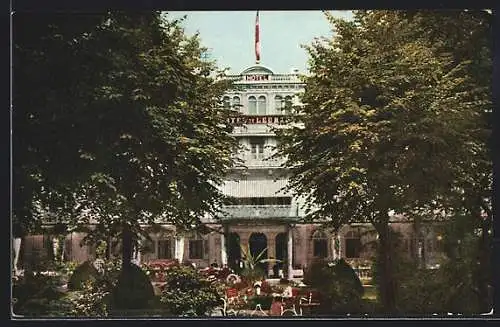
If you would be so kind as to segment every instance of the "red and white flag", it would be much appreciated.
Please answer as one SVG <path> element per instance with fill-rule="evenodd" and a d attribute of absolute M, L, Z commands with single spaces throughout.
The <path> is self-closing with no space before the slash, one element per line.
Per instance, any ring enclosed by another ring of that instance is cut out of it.
<path fill-rule="evenodd" d="M 255 49 L 256 63 L 259 63 L 260 59 L 260 48 L 259 29 L 259 11 L 257 11 L 255 25 Z"/>

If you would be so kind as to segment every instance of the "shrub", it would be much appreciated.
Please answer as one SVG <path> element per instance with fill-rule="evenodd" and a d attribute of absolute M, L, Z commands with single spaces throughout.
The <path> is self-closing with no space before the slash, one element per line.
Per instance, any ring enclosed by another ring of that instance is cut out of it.
<path fill-rule="evenodd" d="M 317 289 L 321 297 L 321 304 L 320 311 L 324 313 L 356 313 L 362 310 L 362 303 L 361 299 L 364 291 L 362 284 L 357 275 L 350 265 L 342 259 L 338 259 L 332 266 L 324 261 L 319 261 L 313 262 L 311 266 L 307 269 L 304 275 L 304 282 L 313 288 Z"/>
<path fill-rule="evenodd" d="M 65 298 L 65 294 L 60 289 L 63 282 L 59 276 L 45 276 L 40 274 L 26 273 L 26 275 L 15 281 L 13 285 L 12 294 L 14 302 L 13 309 L 14 314 L 29 316 L 41 316 L 45 317 L 56 316 L 63 316 L 68 315 L 71 310 L 71 303 Z"/>
<path fill-rule="evenodd" d="M 111 292 L 113 309 L 141 309 L 148 308 L 154 299 L 154 290 L 149 278 L 141 268 L 132 264 L 120 272 L 117 283 Z"/>
<path fill-rule="evenodd" d="M 72 302 L 74 303 L 74 307 L 72 313 L 77 316 L 90 317 L 103 317 L 109 315 L 110 301 L 110 291 L 106 284 L 102 282 L 99 278 L 98 280 L 89 280 L 83 283 L 81 291 L 75 292 L 75 296 L 71 298 Z"/>
<path fill-rule="evenodd" d="M 161 300 L 172 314 L 183 316 L 198 316 L 206 314 L 221 303 L 221 299 L 216 286 L 206 280 L 192 267 L 175 267 L 169 270 L 166 276 L 166 284 L 161 297 Z"/>
<path fill-rule="evenodd" d="M 250 283 L 252 283 L 255 281 L 260 280 L 265 277 L 265 273 L 263 269 L 258 266 L 253 267 L 255 268 L 244 268 L 242 272 L 241 273 L 242 279 L 244 279 Z"/>
<path fill-rule="evenodd" d="M 260 296 L 256 296 L 252 297 L 248 303 L 248 307 L 252 309 L 254 309 L 255 308 L 257 304 L 261 304 L 262 309 L 265 310 L 269 310 L 273 301 L 273 297 L 272 296 L 268 296 L 262 295 Z"/>
<path fill-rule="evenodd" d="M 76 267 L 71 276 L 68 283 L 68 290 L 82 290 L 85 282 L 91 281 L 95 281 L 98 275 L 98 271 L 96 269 L 90 261 L 86 261 L 77 267 Z"/>
<path fill-rule="evenodd" d="M 95 279 L 91 279 L 83 283 L 81 290 L 73 292 L 69 297 L 70 300 L 73 304 L 72 314 L 77 316 L 92 317 L 101 317 L 109 315 L 111 307 L 111 292 L 116 285 L 120 271 L 121 263 L 119 260 L 114 261 L 104 261 L 103 273 L 97 275 Z"/>

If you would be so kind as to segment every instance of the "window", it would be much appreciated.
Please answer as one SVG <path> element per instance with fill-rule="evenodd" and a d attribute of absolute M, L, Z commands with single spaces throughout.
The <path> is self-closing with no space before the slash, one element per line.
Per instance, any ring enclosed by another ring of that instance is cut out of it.
<path fill-rule="evenodd" d="M 172 239 L 161 239 L 163 240 L 158 240 L 157 245 L 158 260 L 159 259 L 172 259 L 173 255 L 173 243 Z"/>
<path fill-rule="evenodd" d="M 189 258 L 192 259 L 202 259 L 208 255 L 208 241 L 203 239 L 200 235 L 196 234 L 193 238 L 189 240 Z"/>
<path fill-rule="evenodd" d="M 264 154 L 264 148 L 265 144 L 264 139 L 260 138 L 255 138 L 250 140 L 250 146 L 251 154 L 252 158 L 262 158 Z"/>
<path fill-rule="evenodd" d="M 248 105 L 249 110 L 249 114 L 257 114 L 257 101 L 255 97 L 254 96 L 250 96 L 248 99 L 249 103 L 249 107 Z"/>
<path fill-rule="evenodd" d="M 230 98 L 226 96 L 226 97 L 223 98 L 223 105 L 224 109 L 230 109 Z"/>
<path fill-rule="evenodd" d="M 264 96 L 260 96 L 258 99 L 258 113 L 261 114 L 266 114 L 266 97 Z"/>
<path fill-rule="evenodd" d="M 325 233 L 321 231 L 318 230 L 314 232 L 312 237 L 313 241 L 313 256 L 319 258 L 326 258 L 328 255 L 327 237 Z"/>
<path fill-rule="evenodd" d="M 238 96 L 234 96 L 232 102 L 234 103 L 232 103 L 236 110 L 239 110 L 240 102 L 240 98 Z"/>
<path fill-rule="evenodd" d="M 276 95 L 274 99 L 275 109 L 276 112 L 281 112 L 283 109 L 285 104 L 282 96 L 278 95 Z"/>
<path fill-rule="evenodd" d="M 361 244 L 359 236 L 357 236 L 352 230 L 345 235 L 345 256 L 348 258 L 359 258 L 360 256 L 360 252 Z"/>

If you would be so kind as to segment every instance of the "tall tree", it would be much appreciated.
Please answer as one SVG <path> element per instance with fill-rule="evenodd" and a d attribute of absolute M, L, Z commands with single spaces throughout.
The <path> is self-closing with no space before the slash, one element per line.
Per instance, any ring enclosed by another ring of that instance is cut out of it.
<path fill-rule="evenodd" d="M 72 210 L 72 216 L 78 226 L 97 222 L 96 232 L 101 236 L 120 235 L 123 242 L 123 263 L 126 267 L 130 262 L 133 243 L 141 232 L 140 223 L 169 222 L 186 229 L 200 227 L 202 217 L 215 214 L 219 210 L 222 196 L 217 187 L 233 161 L 231 155 L 238 143 L 229 133 L 233 129 L 227 120 L 233 113 L 223 108 L 220 99 L 228 83 L 216 80 L 217 70 L 214 63 L 200 60 L 202 50 L 198 36 L 186 37 L 178 21 L 165 20 L 160 13 L 132 13 L 110 12 L 102 15 L 52 15 L 16 17 L 14 41 L 18 56 L 15 64 L 14 167 L 15 198 L 19 199 L 15 207 L 15 214 L 19 222 L 35 221 L 27 216 L 35 199 L 52 208 L 58 206 L 55 197 Z"/>
<path fill-rule="evenodd" d="M 332 39 L 321 38 L 308 47 L 311 75 L 305 78 L 306 86 L 302 99 L 304 106 L 296 109 L 292 119 L 298 123 L 294 127 L 277 131 L 281 138 L 280 153 L 288 158 L 285 166 L 290 168 L 291 176 L 288 188 L 297 194 L 306 196 L 308 205 L 307 218 L 314 220 L 328 218 L 335 228 L 346 223 L 362 221 L 372 223 L 379 236 L 380 288 L 381 299 L 387 311 L 396 311 L 396 282 L 393 277 L 392 246 L 390 212 L 408 215 L 426 208 L 435 218 L 442 198 L 450 194 L 457 180 L 463 179 L 466 172 L 460 169 L 470 142 L 482 143 L 471 130 L 486 134 L 480 111 L 489 105 L 488 93 L 476 85 L 477 81 L 470 73 L 469 62 L 464 59 L 457 60 L 452 53 L 442 50 L 439 43 L 416 32 L 424 29 L 421 23 L 441 14 L 420 13 L 421 20 L 410 20 L 406 13 L 393 11 L 357 11 L 352 22 L 326 15 L 336 34 Z M 431 27 L 447 30 L 456 26 L 451 18 Z"/>

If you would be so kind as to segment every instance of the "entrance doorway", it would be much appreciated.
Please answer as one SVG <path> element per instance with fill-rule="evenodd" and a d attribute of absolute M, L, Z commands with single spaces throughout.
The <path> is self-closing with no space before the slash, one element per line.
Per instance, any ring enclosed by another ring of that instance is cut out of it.
<path fill-rule="evenodd" d="M 284 271 L 283 270 L 286 265 L 285 259 L 286 261 L 288 257 L 288 253 L 287 234 L 285 233 L 278 233 L 275 239 L 275 247 L 276 259 L 281 261 L 278 261 L 275 266 L 273 263 L 273 277 L 276 278 L 280 277 L 280 270 Z"/>
<path fill-rule="evenodd" d="M 266 236 L 262 233 L 252 233 L 250 236 L 249 241 L 250 253 L 255 260 L 259 254 L 263 253 L 259 260 L 266 259 L 268 258 L 267 244 L 267 240 Z M 256 265 L 263 270 L 266 275 L 268 270 L 267 267 L 268 266 L 266 262 L 261 262 Z"/>
<path fill-rule="evenodd" d="M 227 247 L 228 255 L 228 266 L 236 272 L 240 272 L 241 269 L 239 264 L 241 260 L 240 238 L 238 234 L 234 232 L 233 232 L 228 235 Z"/>

